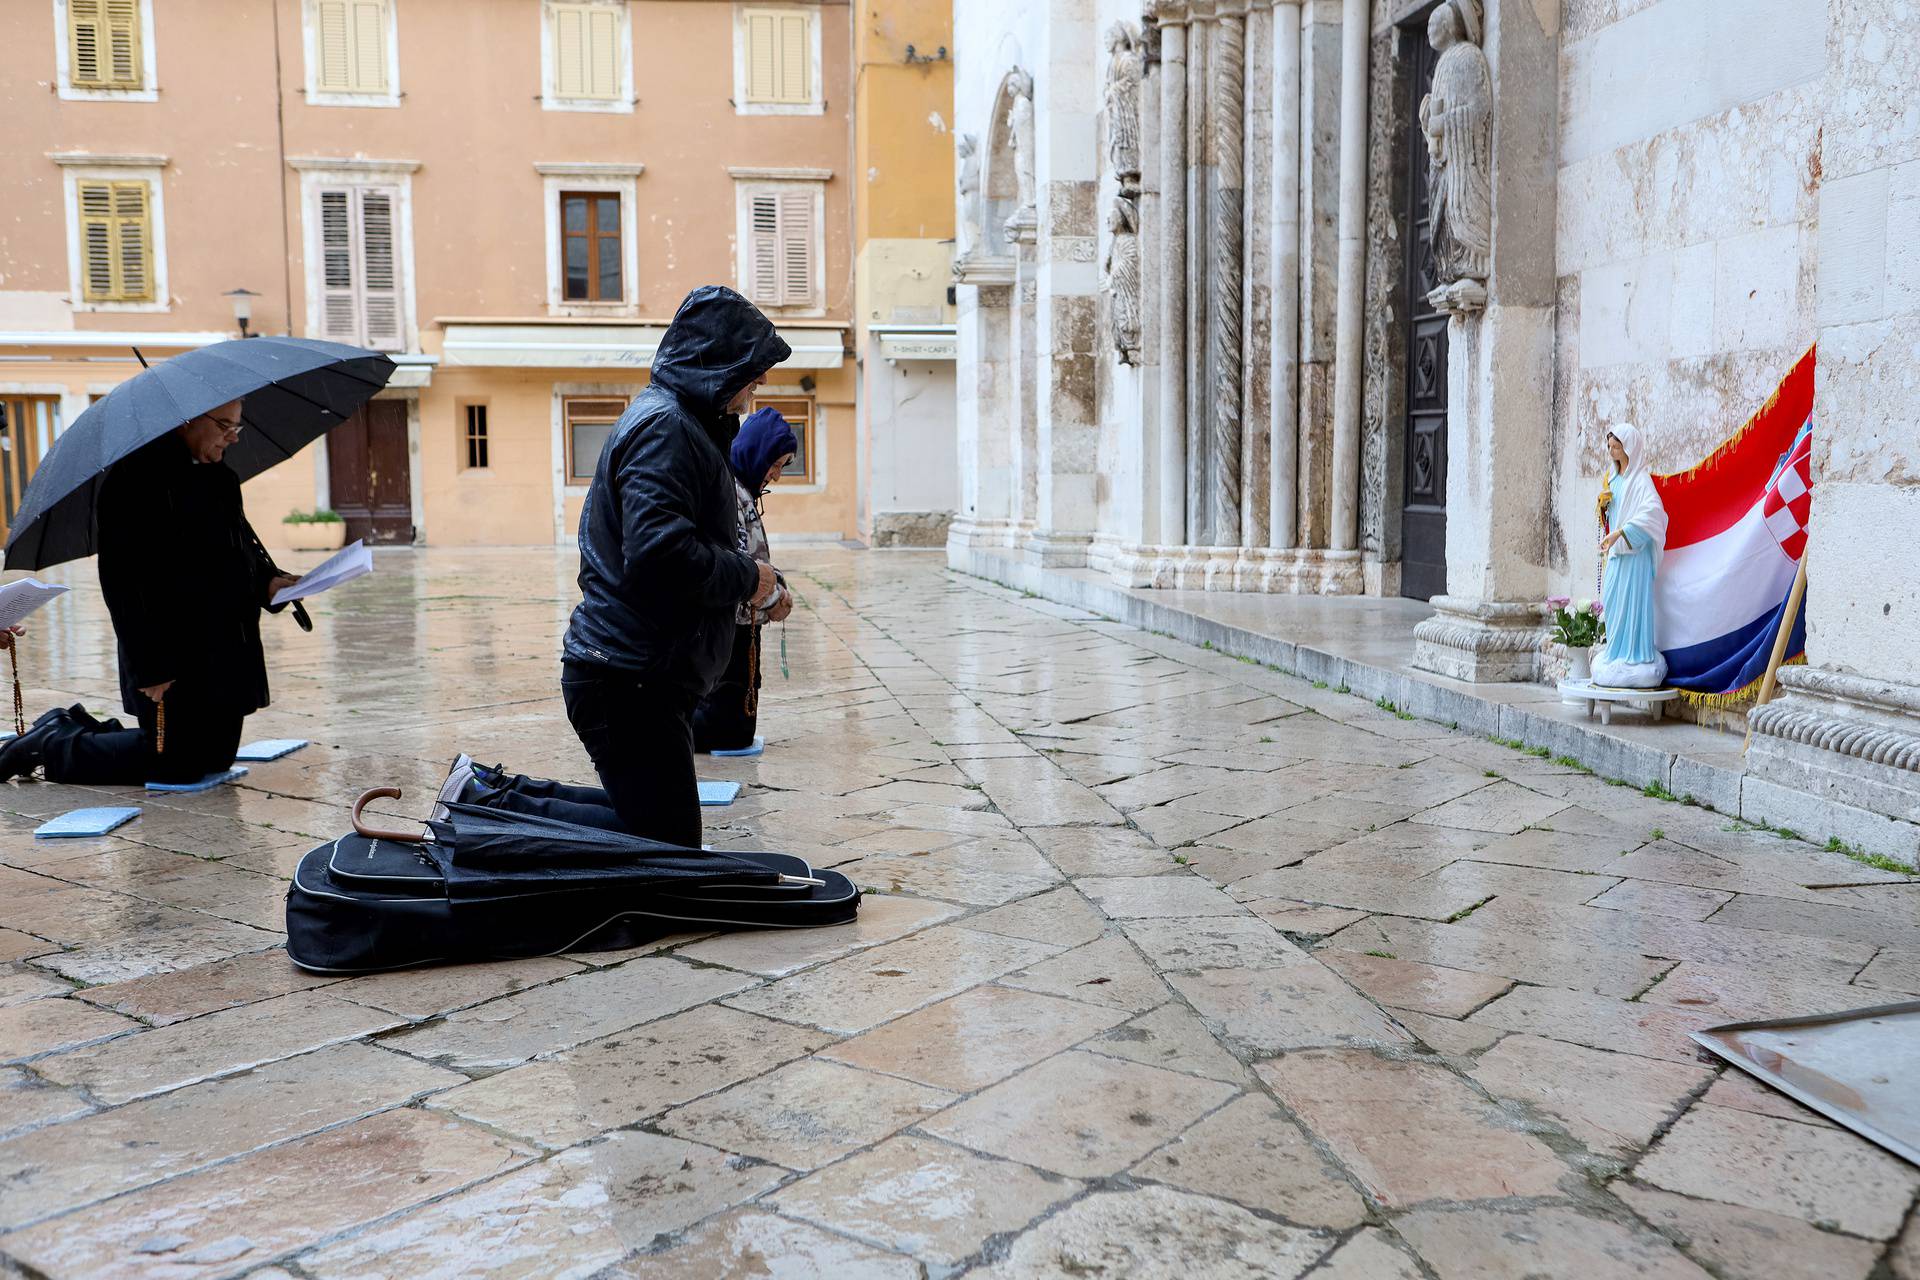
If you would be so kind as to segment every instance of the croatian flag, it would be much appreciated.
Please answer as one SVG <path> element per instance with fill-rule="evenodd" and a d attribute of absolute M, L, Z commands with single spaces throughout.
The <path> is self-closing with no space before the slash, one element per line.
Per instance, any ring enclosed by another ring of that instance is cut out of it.
<path fill-rule="evenodd" d="M 1656 577 L 1657 641 L 1669 664 L 1668 684 L 1707 699 L 1734 699 L 1762 678 L 1806 542 L 1811 496 L 1810 455 L 1815 352 L 1809 348 L 1760 412 L 1702 463 L 1687 472 L 1653 478 L 1669 517 L 1668 543 Z M 1795 620 L 1785 658 L 1804 654 L 1804 608 Z"/>

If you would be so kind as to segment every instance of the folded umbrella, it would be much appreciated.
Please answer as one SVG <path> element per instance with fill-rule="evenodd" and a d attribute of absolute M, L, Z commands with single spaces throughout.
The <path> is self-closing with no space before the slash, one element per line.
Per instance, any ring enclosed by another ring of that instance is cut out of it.
<path fill-rule="evenodd" d="M 154 440 L 229 401 L 244 400 L 242 437 L 227 450 L 224 461 L 244 480 L 273 467 L 348 418 L 387 383 L 395 368 L 388 356 L 348 345 L 291 337 L 260 337 L 223 342 L 177 355 L 135 375 L 82 413 L 53 443 L 34 474 L 11 528 L 4 559 L 7 570 L 39 569 L 94 554 L 96 547 L 95 507 L 100 483 L 111 466 Z"/>

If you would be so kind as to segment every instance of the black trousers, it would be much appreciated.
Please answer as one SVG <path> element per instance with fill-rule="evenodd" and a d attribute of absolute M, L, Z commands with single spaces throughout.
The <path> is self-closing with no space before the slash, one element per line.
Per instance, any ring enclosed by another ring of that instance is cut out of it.
<path fill-rule="evenodd" d="M 187 783 L 232 768 L 246 714 L 182 680 L 169 690 L 165 702 L 164 748 L 158 738 L 158 709 L 149 703 L 141 709 L 137 727 L 127 728 L 118 719 L 98 720 L 80 711 L 48 739 L 44 751 L 44 771 L 48 781 L 86 785 L 143 785 L 148 782 Z"/>
<path fill-rule="evenodd" d="M 628 832 L 605 789 L 534 778 L 524 774 L 508 775 L 476 764 L 475 777 L 481 788 L 470 796 L 470 802 L 493 809 L 536 815 L 599 829 Z"/>
<path fill-rule="evenodd" d="M 626 831 L 635 835 L 698 849 L 702 830 L 691 721 L 695 697 L 681 690 L 641 683 L 633 677 L 610 668 L 570 661 L 563 664 L 562 693 L 569 719 L 595 767 L 609 805 Z M 569 804 L 594 803 L 591 790 L 554 783 L 547 799 Z"/>
<path fill-rule="evenodd" d="M 761 626 L 737 625 L 728 666 L 711 692 L 698 703 L 693 716 L 694 748 L 700 752 L 743 749 L 751 745 L 757 729 L 757 704 L 761 683 L 760 676 Z"/>

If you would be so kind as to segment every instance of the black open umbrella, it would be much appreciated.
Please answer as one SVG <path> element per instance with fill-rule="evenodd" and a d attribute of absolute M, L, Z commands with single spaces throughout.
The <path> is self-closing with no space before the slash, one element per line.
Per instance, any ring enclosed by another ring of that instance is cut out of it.
<path fill-rule="evenodd" d="M 388 356 L 348 345 L 291 337 L 259 337 L 222 342 L 172 357 L 134 376 L 89 408 L 58 437 L 38 467 L 11 528 L 5 555 L 6 569 L 37 569 L 92 555 L 96 549 L 95 504 L 100 483 L 110 467 L 148 443 L 222 404 L 242 398 L 245 431 L 224 459 L 243 481 L 281 462 L 353 414 L 389 381 L 395 367 Z"/>

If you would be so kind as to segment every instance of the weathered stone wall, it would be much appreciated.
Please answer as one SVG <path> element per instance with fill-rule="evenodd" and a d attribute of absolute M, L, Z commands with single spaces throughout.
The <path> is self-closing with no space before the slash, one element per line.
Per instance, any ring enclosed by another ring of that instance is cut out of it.
<path fill-rule="evenodd" d="M 1839 0 L 1567 0 L 1562 9 L 1555 406 L 1550 444 L 1554 479 L 1549 564 L 1556 588 L 1583 594 L 1594 587 L 1597 558 L 1592 502 L 1603 472 L 1605 423 L 1631 419 L 1647 432 L 1656 470 L 1678 470 L 1699 460 L 1757 409 L 1815 337 L 1815 227 L 1823 123 L 1833 107 L 1826 99 L 1829 30 L 1839 27 Z"/>
<path fill-rule="evenodd" d="M 1809 660 L 1828 670 L 1920 685 L 1920 600 L 1908 558 L 1895 558 L 1920 542 L 1920 271 L 1920 58 L 1920 14 L 1908 0 L 1832 0 L 1831 64 L 1821 93 L 1828 109 L 1822 148 L 1817 259 L 1819 341 L 1814 464 L 1816 484 L 1810 557 Z"/>

